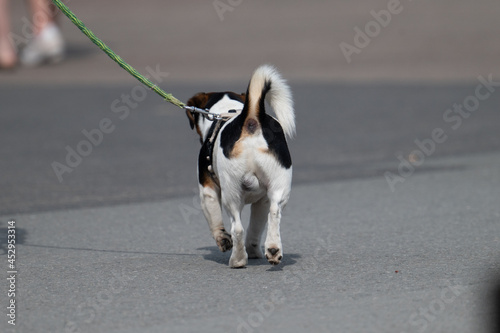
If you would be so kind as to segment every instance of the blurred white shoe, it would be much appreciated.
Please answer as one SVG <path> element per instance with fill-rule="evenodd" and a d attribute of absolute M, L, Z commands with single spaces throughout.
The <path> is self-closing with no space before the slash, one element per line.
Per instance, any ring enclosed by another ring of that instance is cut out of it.
<path fill-rule="evenodd" d="M 22 51 L 20 55 L 20 62 L 26 66 L 37 66 L 46 63 L 56 63 L 61 61 L 64 57 L 65 44 L 61 32 L 55 23 L 49 23 L 43 28 L 41 32 L 30 41 Z"/>

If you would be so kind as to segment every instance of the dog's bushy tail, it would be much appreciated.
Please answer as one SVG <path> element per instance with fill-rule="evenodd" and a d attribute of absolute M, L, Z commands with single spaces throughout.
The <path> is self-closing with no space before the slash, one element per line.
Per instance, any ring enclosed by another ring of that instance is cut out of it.
<path fill-rule="evenodd" d="M 266 100 L 273 109 L 280 124 L 285 134 L 289 137 L 295 136 L 295 119 L 292 96 L 290 88 L 286 82 L 272 65 L 263 65 L 256 69 L 252 76 L 248 87 L 246 108 L 248 108 L 247 118 L 254 118 L 261 119 L 265 112 L 265 105 L 264 100 Z"/>

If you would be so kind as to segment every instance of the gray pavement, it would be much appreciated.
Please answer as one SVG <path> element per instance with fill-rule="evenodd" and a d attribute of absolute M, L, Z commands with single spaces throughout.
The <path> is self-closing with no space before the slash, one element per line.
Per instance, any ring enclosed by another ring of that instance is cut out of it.
<path fill-rule="evenodd" d="M 493 309 L 488 307 L 494 272 L 498 270 L 498 255 L 500 248 L 498 199 L 500 195 L 499 153 L 462 158 L 445 158 L 427 162 L 430 166 L 456 170 L 414 174 L 393 194 L 383 178 L 363 179 L 295 186 L 292 198 L 283 218 L 282 229 L 285 258 L 282 265 L 274 268 L 264 260 L 252 260 L 246 269 L 236 270 L 227 267 L 229 254 L 220 253 L 211 239 L 196 200 L 187 197 L 160 202 L 20 215 L 14 215 L 21 240 L 18 244 L 19 332 L 107 332 L 299 332 L 309 330 L 321 332 L 486 332 Z"/>
<path fill-rule="evenodd" d="M 290 202 L 283 216 L 282 231 L 285 256 L 282 266 L 272 267 L 264 260 L 253 260 L 245 270 L 228 269 L 229 254 L 218 252 L 200 210 L 196 192 L 195 163 L 199 144 L 183 113 L 151 93 L 141 97 L 141 86 L 103 55 L 62 17 L 70 57 L 60 65 L 0 73 L 0 248 L 4 276 L 8 276 L 7 237 L 9 219 L 16 220 L 16 326 L 8 325 L 9 280 L 0 285 L 1 332 L 496 332 L 500 331 L 500 172 L 499 54 L 500 6 L 494 1 L 402 1 L 343 1 L 235 1 L 225 13 L 217 12 L 212 1 L 142 1 L 140 7 L 132 0 L 74 1 L 66 2 L 111 47 L 143 73 L 151 72 L 162 88 L 184 101 L 197 91 L 244 90 L 252 69 L 263 63 L 274 63 L 291 83 L 296 104 L 298 137 L 290 143 L 294 165 L 294 185 Z M 14 32 L 21 36 L 26 29 L 22 2 L 13 2 Z M 377 22 L 372 10 L 385 27 L 372 31 L 369 43 L 356 31 Z M 340 46 L 342 42 L 357 46 L 360 52 L 351 54 L 349 63 Z M 137 105 L 124 112 L 125 97 L 135 94 Z M 80 149 L 92 150 L 80 159 L 67 151 Z M 71 172 L 56 173 L 54 163 L 71 168 Z M 391 18 L 382 14 L 391 7 Z"/>
<path fill-rule="evenodd" d="M 159 97 L 151 93 L 126 115 L 112 111 L 112 104 L 124 94 L 130 95 L 136 85 L 97 86 L 73 85 L 69 87 L 26 85 L 22 88 L 0 84 L 0 97 L 4 104 L 1 115 L 3 124 L 1 154 L 10 158 L 0 159 L 3 187 L 10 190 L 0 193 L 0 214 L 51 210 L 61 208 L 77 208 L 134 202 L 155 201 L 192 194 L 197 188 L 196 177 L 196 161 L 200 145 L 196 134 L 190 128 L 185 114 L 163 102 Z M 479 109 L 463 120 L 455 131 L 456 121 L 446 123 L 442 115 L 455 104 L 462 104 L 468 96 L 472 96 L 479 81 L 469 84 L 352 84 L 304 83 L 291 81 L 295 96 L 298 138 L 290 142 L 294 165 L 294 184 L 366 177 L 383 177 L 386 171 L 396 172 L 400 163 L 398 155 L 407 160 L 412 151 L 419 148 L 414 142 L 429 140 L 435 128 L 444 128 L 447 141 L 436 145 L 432 157 L 499 151 L 500 95 L 497 91 L 480 103 Z M 84 132 L 96 132 L 102 119 L 109 119 L 114 127 L 113 133 L 103 134 L 99 145 L 92 144 L 91 153 L 79 160 L 69 151 L 88 150 L 81 142 L 90 142 Z M 203 84 L 176 84 L 177 97 L 186 100 L 196 92 L 204 89 Z M 221 91 L 226 90 L 245 91 L 246 81 L 233 84 L 207 84 L 209 90 Z M 417 169 L 422 171 L 433 170 L 425 163 Z M 30 98 L 22 98 L 25 91 L 30 91 Z M 55 162 L 70 168 L 53 167 Z M 378 166 L 383 162 L 388 164 L 383 167 Z"/>

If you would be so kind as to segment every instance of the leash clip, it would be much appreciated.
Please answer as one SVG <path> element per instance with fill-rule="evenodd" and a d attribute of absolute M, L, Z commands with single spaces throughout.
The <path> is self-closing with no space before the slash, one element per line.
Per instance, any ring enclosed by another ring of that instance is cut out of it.
<path fill-rule="evenodd" d="M 198 113 L 202 114 L 205 118 L 211 121 L 218 120 L 222 119 L 222 116 L 220 114 L 214 113 L 211 112 L 206 109 L 203 109 L 192 106 L 184 106 L 184 110 L 185 109 L 193 113 Z"/>

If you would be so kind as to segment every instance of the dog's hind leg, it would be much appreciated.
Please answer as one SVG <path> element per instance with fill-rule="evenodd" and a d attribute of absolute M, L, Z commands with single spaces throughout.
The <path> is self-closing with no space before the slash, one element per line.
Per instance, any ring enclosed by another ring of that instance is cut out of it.
<path fill-rule="evenodd" d="M 260 200 L 253 204 L 252 203 L 251 210 L 250 221 L 247 233 L 245 242 L 248 258 L 252 259 L 263 258 L 261 247 L 260 248 L 262 234 L 266 225 L 270 206 L 270 202 L 266 196 Z"/>
<path fill-rule="evenodd" d="M 231 233 L 233 243 L 233 247 L 231 256 L 229 262 L 230 267 L 235 268 L 240 268 L 245 267 L 248 261 L 248 257 L 243 240 L 244 232 L 243 226 L 241 222 L 241 211 L 243 207 L 235 201 L 233 197 L 229 205 L 225 205 L 230 216 L 232 226 Z"/>
<path fill-rule="evenodd" d="M 268 227 L 265 245 L 265 255 L 271 265 L 275 265 L 279 264 L 283 257 L 283 252 L 280 233 L 280 229 L 281 213 L 287 202 L 289 197 L 289 189 L 284 191 L 276 191 L 268 194 L 270 201 L 270 206 L 268 220 Z"/>
<path fill-rule="evenodd" d="M 223 223 L 220 191 L 214 186 L 204 186 L 200 185 L 200 191 L 201 205 L 206 219 L 213 237 L 216 241 L 217 245 L 222 252 L 229 251 L 232 247 L 231 235 L 225 231 Z"/>

